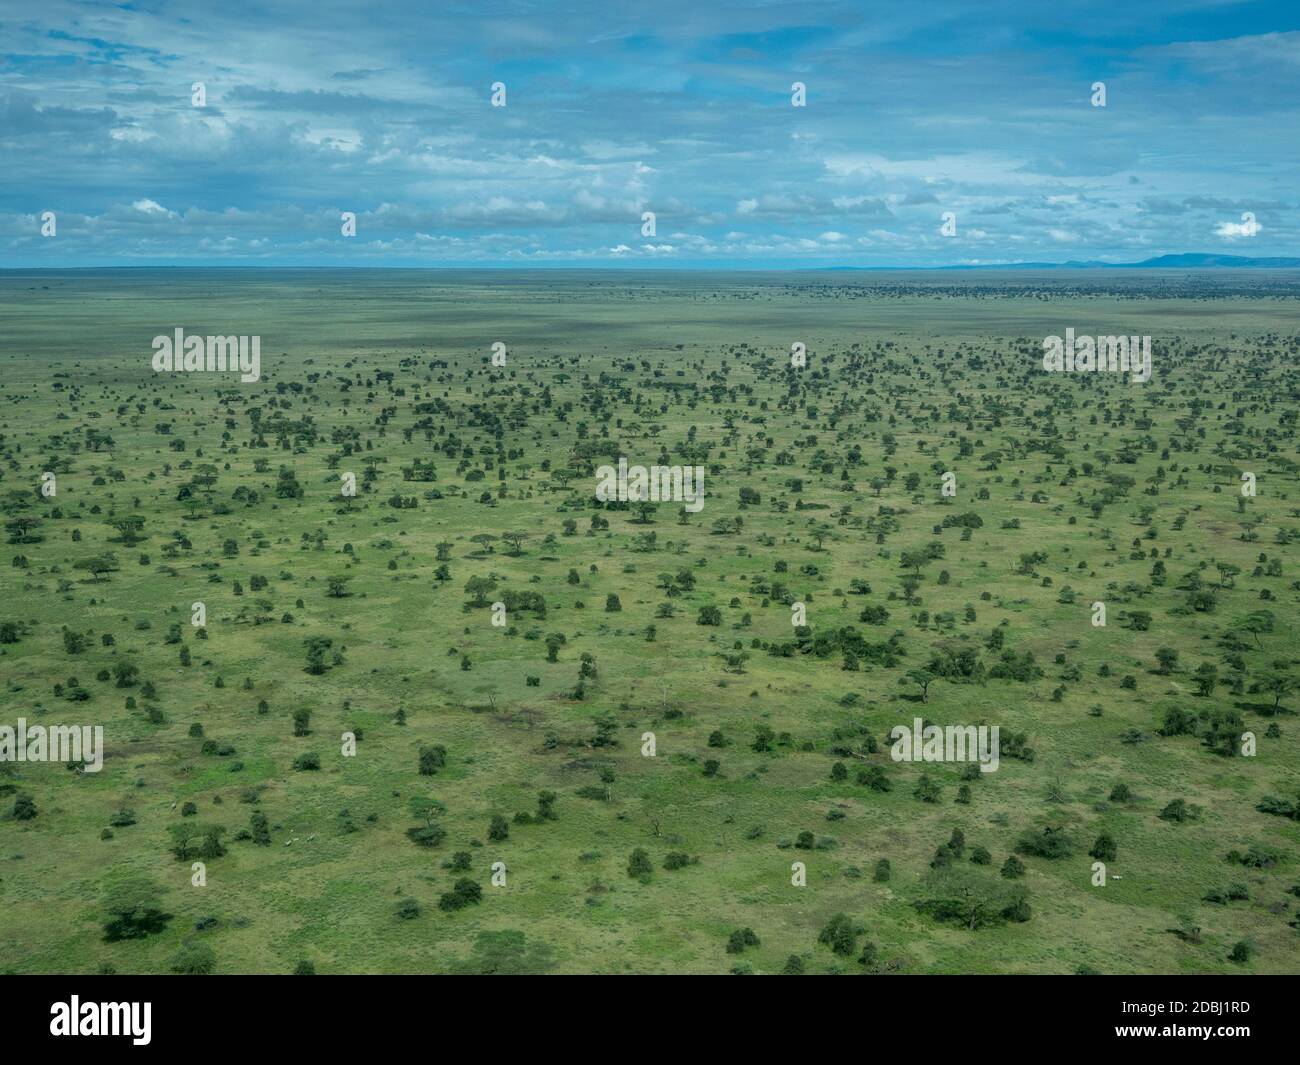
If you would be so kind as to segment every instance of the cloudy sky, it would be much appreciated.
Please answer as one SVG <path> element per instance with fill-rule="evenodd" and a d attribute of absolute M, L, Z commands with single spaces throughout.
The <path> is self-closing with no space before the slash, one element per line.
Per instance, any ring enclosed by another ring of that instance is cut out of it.
<path fill-rule="evenodd" d="M 677 0 L 572 2 L 285 0 L 144 0 L 115 4 L 70 0 L 0 0 L 0 266 L 223 265 L 827 267 L 1096 259 L 1124 262 L 1168 252 L 1213 251 L 1252 255 L 1300 255 L 1300 4 L 1277 2 L 1026 2 Z M 341 235 L 341 213 L 356 213 L 356 237 Z M 1093 82 L 1105 82 L 1106 107 L 1092 106 Z M 792 83 L 806 85 L 806 107 L 792 106 Z M 54 212 L 56 236 L 41 236 L 45 211 Z M 505 107 L 492 106 L 493 83 L 505 84 Z M 207 106 L 194 106 L 193 83 L 203 83 Z M 643 235 L 643 212 L 655 212 L 654 234 Z M 943 234 L 945 211 L 955 216 L 956 236 Z"/>

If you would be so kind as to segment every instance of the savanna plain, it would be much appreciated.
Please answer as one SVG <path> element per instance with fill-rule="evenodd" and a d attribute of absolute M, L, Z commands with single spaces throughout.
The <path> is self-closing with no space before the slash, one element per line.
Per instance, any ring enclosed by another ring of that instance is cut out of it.
<path fill-rule="evenodd" d="M 0 273 L 0 726 L 102 725 L 103 765 L 0 761 L 0 967 L 11 973 L 1280 973 L 1300 970 L 1300 504 L 1295 434 L 1300 410 L 1300 272 L 1117 270 L 763 273 L 109 270 Z M 1151 336 L 1153 378 L 1045 372 L 1042 342 L 1064 332 Z M 152 338 L 185 333 L 261 337 L 261 380 L 241 383 L 237 372 L 155 373 Z M 598 469 L 627 462 L 703 468 L 704 506 L 597 499 Z M 999 766 L 894 760 L 892 728 L 998 725 Z"/>

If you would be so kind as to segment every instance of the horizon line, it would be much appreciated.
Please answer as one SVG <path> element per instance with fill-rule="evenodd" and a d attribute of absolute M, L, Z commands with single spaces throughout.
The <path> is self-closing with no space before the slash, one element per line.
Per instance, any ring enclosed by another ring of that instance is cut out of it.
<path fill-rule="evenodd" d="M 59 266 L 41 265 L 0 266 L 0 275 L 19 273 L 69 273 L 95 271 L 194 270 L 297 271 L 401 271 L 490 272 L 673 272 L 776 273 L 885 272 L 951 272 L 995 270 L 1069 271 L 1074 272 L 1117 270 L 1300 270 L 1300 255 L 1236 256 L 1213 253 L 1171 253 L 1136 262 L 1106 262 L 1097 260 L 1053 262 L 1040 261 L 864 266 L 842 264 L 828 265 L 779 265 L 753 266 L 713 261 L 667 264 L 636 263 L 562 264 L 459 263 L 435 265 L 409 264 L 232 263 L 157 263 L 135 264 L 107 263 Z M 1157 264 L 1157 260 L 1202 257 L 1219 261 Z"/>

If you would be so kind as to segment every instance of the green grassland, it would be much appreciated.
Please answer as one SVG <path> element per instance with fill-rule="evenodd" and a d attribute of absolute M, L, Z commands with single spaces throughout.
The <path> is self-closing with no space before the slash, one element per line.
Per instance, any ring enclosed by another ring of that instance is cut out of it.
<path fill-rule="evenodd" d="M 1 558 L 0 723 L 103 724 L 107 754 L 99 774 L 32 762 L 0 766 L 0 967 L 15 973 L 158 972 L 210 951 L 216 973 L 289 973 L 304 959 L 321 972 L 779 973 L 798 955 L 806 973 L 1279 973 L 1300 969 L 1300 820 L 1256 808 L 1268 795 L 1300 805 L 1300 692 L 1291 691 L 1300 621 L 1300 508 L 1295 433 L 1300 401 L 1300 283 L 1294 274 L 963 275 L 89 271 L 0 275 L 0 495 L 6 520 L 39 519 Z M 967 782 L 961 765 L 893 762 L 887 734 L 916 717 L 1022 733 L 1033 753 Z M 593 465 L 699 462 L 707 469 L 703 511 L 598 504 Z M 1154 379 L 1044 373 L 1040 341 L 1071 326 L 1080 334 L 1150 334 Z M 262 337 L 262 381 L 214 373 L 154 374 L 150 339 L 175 330 Z M 953 868 L 988 892 L 1023 887 L 1030 917 L 968 927 L 925 908 Z M 106 893 L 135 876 L 153 881 L 166 927 L 143 938 L 106 941 Z M 187 802 L 226 834 L 199 887 L 168 837 Z M 1022 855 L 1023 879 L 998 874 L 1023 835 L 1059 827 L 1074 843 L 1062 858 Z M 496 581 L 486 600 L 540 592 L 547 616 L 516 608 L 500 628 L 464 589 L 473 577 Z M 1203 741 L 1215 712 L 1258 737 L 1255 756 L 1219 753 Z M 967 649 L 979 665 L 969 677 L 938 676 L 924 701 L 906 673 Z M 414 799 L 437 799 L 442 842 L 425 848 L 408 839 Z M 818 935 L 839 912 L 859 926 L 851 953 L 835 953 Z M 1104 887 L 1093 886 L 1091 847 L 1103 832 L 1118 846 Z M 482 887 L 481 902 L 445 911 L 438 900 L 464 877 Z M 989 676 L 1005 651 L 1035 659 L 1024 680 Z M 931 861 L 957 828 L 966 845 L 946 872 Z M 239 837 L 257 811 L 268 819 L 269 845 Z M 307 639 L 330 639 L 319 674 L 308 672 Z M 1167 713 L 1198 714 L 1182 735 L 1161 735 Z M 1182 824 L 1159 816 L 1179 797 L 1199 810 Z M 436 773 L 419 773 L 421 747 L 446 748 Z M 1218 685 L 1198 695 L 1197 667 L 1215 664 Z M 747 927 L 760 942 L 729 954 L 728 937 Z M 635 849 L 648 851 L 653 874 L 628 875 Z M 872 766 L 884 770 L 888 792 L 856 782 Z M 534 817 L 540 792 L 555 792 L 554 819 Z M 405 480 L 415 460 L 432 463 L 437 480 Z M 934 803 L 913 794 L 923 773 L 940 787 Z M 292 471 L 302 495 L 277 494 L 282 467 Z M 1205 896 L 1240 883 L 1248 896 L 1214 903 Z M 807 631 L 792 628 L 790 602 L 806 604 Z M 110 523 L 142 518 L 138 544 Z M 1256 473 L 1259 494 L 1242 498 L 1240 472 Z M 123 661 L 139 669 L 126 688 L 111 673 Z M 349 501 L 338 488 L 350 470 L 362 489 Z M 789 366 L 794 342 L 807 344 L 807 367 Z M 1091 625 L 1092 601 L 1107 603 L 1107 626 Z M 309 736 L 294 736 L 297 710 L 310 710 Z M 56 497 L 39 495 L 44 471 L 57 474 Z M 206 604 L 204 632 L 190 625 L 192 603 Z M 508 839 L 488 838 L 495 815 L 509 822 Z M 873 650 L 846 663 L 854 633 Z M 883 625 L 859 619 L 869 605 L 889 612 Z M 506 366 L 490 365 L 494 341 L 508 345 Z M 7 813 L 29 795 L 37 816 Z M 117 569 L 85 568 L 111 552 Z M 936 544 L 920 567 L 901 561 Z M 942 525 L 973 512 L 979 526 Z M 86 637 L 71 654 L 63 630 Z"/>

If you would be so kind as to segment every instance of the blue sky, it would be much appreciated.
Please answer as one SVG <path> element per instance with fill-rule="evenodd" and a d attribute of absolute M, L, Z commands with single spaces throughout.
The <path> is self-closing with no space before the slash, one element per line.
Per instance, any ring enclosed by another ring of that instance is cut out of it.
<path fill-rule="evenodd" d="M 1300 6 L 1293 3 L 897 2 L 456 2 L 97 2 L 0 0 L 0 267 L 119 265 L 729 267 L 911 266 L 1081 259 L 1132 261 L 1167 252 L 1213 251 L 1247 255 L 1300 255 Z M 357 214 L 357 236 L 340 234 L 343 211 Z M 806 107 L 791 106 L 791 83 L 806 84 Z M 44 211 L 55 212 L 56 236 L 40 235 Z M 1106 107 L 1091 105 L 1095 81 L 1106 83 Z M 491 106 L 494 82 L 506 85 L 506 107 Z M 206 107 L 192 105 L 192 83 L 205 84 Z M 644 211 L 655 212 L 655 235 L 642 235 Z M 943 213 L 955 215 L 956 236 L 943 235 Z"/>

